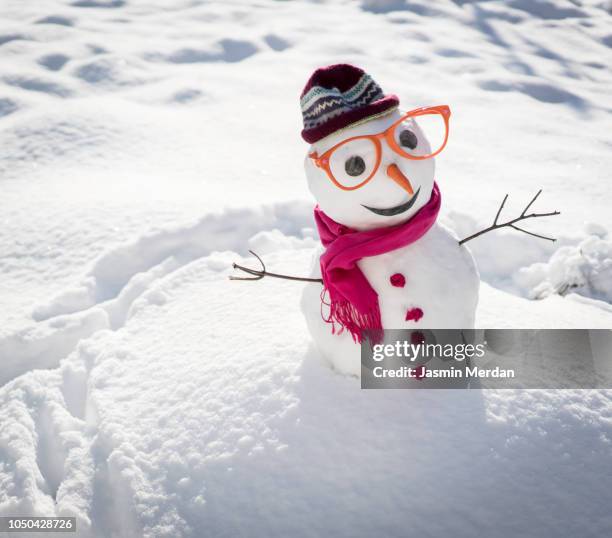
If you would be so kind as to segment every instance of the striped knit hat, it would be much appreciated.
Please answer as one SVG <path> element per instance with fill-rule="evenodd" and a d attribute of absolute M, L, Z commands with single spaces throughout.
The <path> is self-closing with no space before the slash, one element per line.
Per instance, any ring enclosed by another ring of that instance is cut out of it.
<path fill-rule="evenodd" d="M 348 64 L 337 64 L 317 69 L 309 79 L 301 94 L 300 102 L 303 118 L 304 128 L 301 133 L 304 140 L 309 143 L 313 143 L 339 130 L 361 121 L 387 113 L 399 105 L 399 98 L 395 95 L 386 95 L 373 79 L 361 69 Z"/>

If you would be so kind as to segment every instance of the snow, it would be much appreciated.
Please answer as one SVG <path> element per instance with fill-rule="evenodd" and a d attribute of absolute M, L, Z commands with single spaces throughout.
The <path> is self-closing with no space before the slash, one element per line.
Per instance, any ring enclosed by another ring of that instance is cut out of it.
<path fill-rule="evenodd" d="M 195 536 L 204 529 L 212 535 L 273 535 L 350 534 L 355 524 L 369 536 L 382 527 L 394 536 L 403 533 L 408 518 L 416 533 L 472 535 L 478 530 L 494 534 L 561 532 L 604 526 L 609 516 L 607 484 L 596 478 L 610 457 L 609 401 L 603 392 L 497 392 L 437 395 L 410 391 L 361 392 L 354 380 L 332 373 L 312 349 L 298 306 L 295 283 L 261 280 L 262 294 L 252 292 L 252 284 L 226 281 L 230 270 L 219 262 L 233 258 L 227 253 L 193 261 L 156 284 L 135 305 L 129 323 L 120 331 L 100 331 L 80 344 L 56 371 L 32 371 L 4 386 L 2 403 L 3 447 L 24 473 L 8 475 L 9 511 L 76 515 L 84 528 L 89 522 L 100 535 Z M 495 303 L 495 310 L 484 311 L 479 326 L 497 325 L 500 308 L 518 315 L 529 311 L 524 300 L 485 287 L 484 304 Z M 557 303 L 537 310 L 522 322 L 530 327 L 556 310 L 573 327 L 575 315 L 592 313 L 592 307 L 570 304 L 560 297 Z M 300 269 L 310 256 L 309 248 L 294 251 L 290 265 L 284 261 L 288 250 L 268 256 L 268 262 L 291 272 Z M 45 424 L 57 446 L 35 450 Z M 448 497 L 449 517 L 436 517 L 441 486 Z M 54 467 L 40 465 L 42 453 L 60 462 Z M 573 484 L 571 492 L 558 496 L 557 491 L 566 480 Z M 212 321 L 238 319 L 244 328 L 236 335 L 236 325 Z M 569 511 L 580 515 L 569 523 L 564 515 Z M 585 326 L 597 326 L 592 318 L 584 317 Z M 457 517 L 465 519 L 461 529 L 455 528 Z M 206 308 L 193 298 L 206 297 Z M 482 497 L 492 487 L 497 494 Z M 61 478 L 48 474 L 54 468 Z"/>
<path fill-rule="evenodd" d="M 319 65 L 348 60 L 369 71 L 385 91 L 397 93 L 405 108 L 448 102 L 453 111 L 449 144 L 436 163 L 443 200 L 442 221 L 462 237 L 490 224 L 505 193 L 510 194 L 504 215 L 517 215 L 540 187 L 537 211 L 560 210 L 562 216 L 530 222 L 528 230 L 559 238 L 556 244 L 504 229 L 469 242 L 482 277 L 477 327 L 611 327 L 609 152 L 610 12 L 609 1 L 401 1 L 275 2 L 271 0 L 214 2 L 7 0 L 0 9 L 0 129 L 2 133 L 0 233 L 0 515 L 75 515 L 81 536 L 408 536 L 605 536 L 611 526 L 609 480 L 612 435 L 610 391 L 360 391 L 357 380 L 333 373 L 314 350 L 298 305 L 304 284 L 282 281 L 230 282 L 231 263 L 256 264 L 246 250 L 261 253 L 270 271 L 307 275 L 316 242 L 302 161 L 307 147 L 300 138 L 299 92 L 311 71 Z"/>
<path fill-rule="evenodd" d="M 583 295 L 612 303 L 612 242 L 595 236 L 590 236 L 583 240 L 577 246 L 569 246 L 558 249 L 547 263 L 537 263 L 520 270 L 519 275 L 523 285 L 529 290 L 529 297 L 538 298 L 555 293 L 563 295 L 571 289 Z"/>

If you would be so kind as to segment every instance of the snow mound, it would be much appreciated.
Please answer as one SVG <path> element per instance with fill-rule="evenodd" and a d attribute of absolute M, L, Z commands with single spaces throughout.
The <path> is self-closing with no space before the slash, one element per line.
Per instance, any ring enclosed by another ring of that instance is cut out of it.
<path fill-rule="evenodd" d="M 82 280 L 35 306 L 32 311 L 34 322 L 14 331 L 6 330 L 0 331 L 0 356 L 5 357 L 0 374 L 0 386 L 33 368 L 56 368 L 61 359 L 68 355 L 80 341 L 103 329 L 117 330 L 124 326 L 143 300 L 162 305 L 166 299 L 163 292 L 150 290 L 154 284 L 193 261 L 205 257 L 209 266 L 218 270 L 229 268 L 233 260 L 222 252 L 234 251 L 245 253 L 248 247 L 263 255 L 273 252 L 314 247 L 313 230 L 308 227 L 312 219 L 312 207 L 308 203 L 290 202 L 254 208 L 228 210 L 203 217 L 193 224 L 152 231 L 134 240 L 111 249 L 99 256 Z"/>
<path fill-rule="evenodd" d="M 264 279 L 255 283 L 228 281 L 231 260 L 248 265 L 238 254 L 225 252 L 198 258 L 149 283 L 145 292 L 135 301 L 129 321 L 116 330 L 103 329 L 83 339 L 55 370 L 29 372 L 0 388 L 0 485 L 0 514 L 74 515 L 82 536 L 164 537 L 168 536 L 356 536 L 372 536 L 384 529 L 387 536 L 405 536 L 408 513 L 419 515 L 408 522 L 416 534 L 472 536 L 477 532 L 504 535 L 578 534 L 595 537 L 607 523 L 610 493 L 605 482 L 597 479 L 611 454 L 610 399 L 605 391 L 471 391 L 361 391 L 356 380 L 339 376 L 323 363 L 311 347 L 298 305 L 302 286 L 309 284 Z M 541 320 L 575 328 L 577 315 L 588 327 L 611 322 L 595 309 L 554 297 L 534 303 L 483 285 L 479 326 L 537 326 Z M 278 271 L 296 274 L 308 266 L 313 251 L 296 246 L 267 254 L 264 260 Z M 441 486 L 452 500 L 443 510 L 436 501 Z M 482 489 L 495 489 L 496 495 L 482 496 Z M 498 517 L 474 517 L 474 511 Z"/>
<path fill-rule="evenodd" d="M 553 254 L 548 262 L 542 263 L 536 263 L 519 270 L 515 278 L 518 284 L 523 287 L 529 297 L 533 299 L 539 299 L 554 294 L 565 295 L 569 293 L 574 293 L 612 304 L 612 241 L 595 236 L 589 236 L 576 245 L 561 247 Z"/>

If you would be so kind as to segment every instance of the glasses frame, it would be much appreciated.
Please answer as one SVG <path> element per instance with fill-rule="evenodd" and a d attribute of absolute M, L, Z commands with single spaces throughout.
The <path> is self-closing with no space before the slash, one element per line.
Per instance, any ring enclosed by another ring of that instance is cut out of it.
<path fill-rule="evenodd" d="M 449 105 L 438 105 L 429 107 L 421 107 L 410 111 L 405 114 L 384 131 L 376 134 L 355 136 L 342 141 L 332 147 L 319 156 L 316 151 L 308 155 L 317 167 L 322 168 L 335 186 L 346 191 L 356 190 L 369 182 L 378 170 L 382 159 L 382 147 L 381 140 L 385 140 L 391 149 L 402 157 L 413 160 L 423 160 L 435 157 L 443 150 L 447 143 L 449 132 L 449 120 L 451 113 Z M 370 175 L 364 180 L 356 186 L 347 187 L 339 183 L 334 176 L 330 167 L 330 160 L 332 153 L 345 144 L 358 139 L 367 139 L 373 142 L 377 153 L 375 165 Z M 396 127 L 407 119 L 426 115 L 431 114 L 440 114 L 443 118 L 445 126 L 445 135 L 443 143 L 438 150 L 430 154 L 417 156 L 408 153 L 401 149 L 393 135 Z"/>

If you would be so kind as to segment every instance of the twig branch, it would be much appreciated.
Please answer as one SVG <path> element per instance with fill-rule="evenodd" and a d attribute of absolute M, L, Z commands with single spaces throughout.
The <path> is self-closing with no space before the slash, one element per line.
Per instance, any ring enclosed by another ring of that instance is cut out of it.
<path fill-rule="evenodd" d="M 262 259 L 253 251 L 249 250 L 250 253 L 257 258 L 262 267 L 261 270 L 254 269 L 242 266 L 235 263 L 232 264 L 232 268 L 240 270 L 248 274 L 253 275 L 252 277 L 245 277 L 229 276 L 229 280 L 241 280 L 246 281 L 259 280 L 266 276 L 289 280 L 321 283 L 324 281 L 319 278 L 313 278 L 299 277 L 268 272 Z"/>
<path fill-rule="evenodd" d="M 524 216 L 526 212 L 540 195 L 542 191 L 542 189 L 540 189 L 529 203 L 525 208 L 521 214 L 521 216 Z"/>
<path fill-rule="evenodd" d="M 498 210 L 494 220 L 494 225 L 497 225 L 498 220 L 502 210 L 508 197 L 508 194 L 506 194 Z"/>
<path fill-rule="evenodd" d="M 510 225 L 510 227 L 516 230 L 532 236 L 555 242 L 557 240 L 554 238 L 552 238 L 531 232 L 518 227 L 518 226 L 514 225 Z"/>
<path fill-rule="evenodd" d="M 537 234 L 523 229 L 514 224 L 527 219 L 559 215 L 560 211 L 556 211 L 545 213 L 534 213 L 526 214 L 526 213 L 539 196 L 542 191 L 541 188 L 523 210 L 519 217 L 508 221 L 504 223 L 498 224 L 498 221 L 503 208 L 508 197 L 508 194 L 506 194 L 498 210 L 492 225 L 469 236 L 459 241 L 459 246 L 479 236 L 491 231 L 504 227 L 510 227 L 516 230 L 536 237 L 554 242 L 557 239 Z"/>

